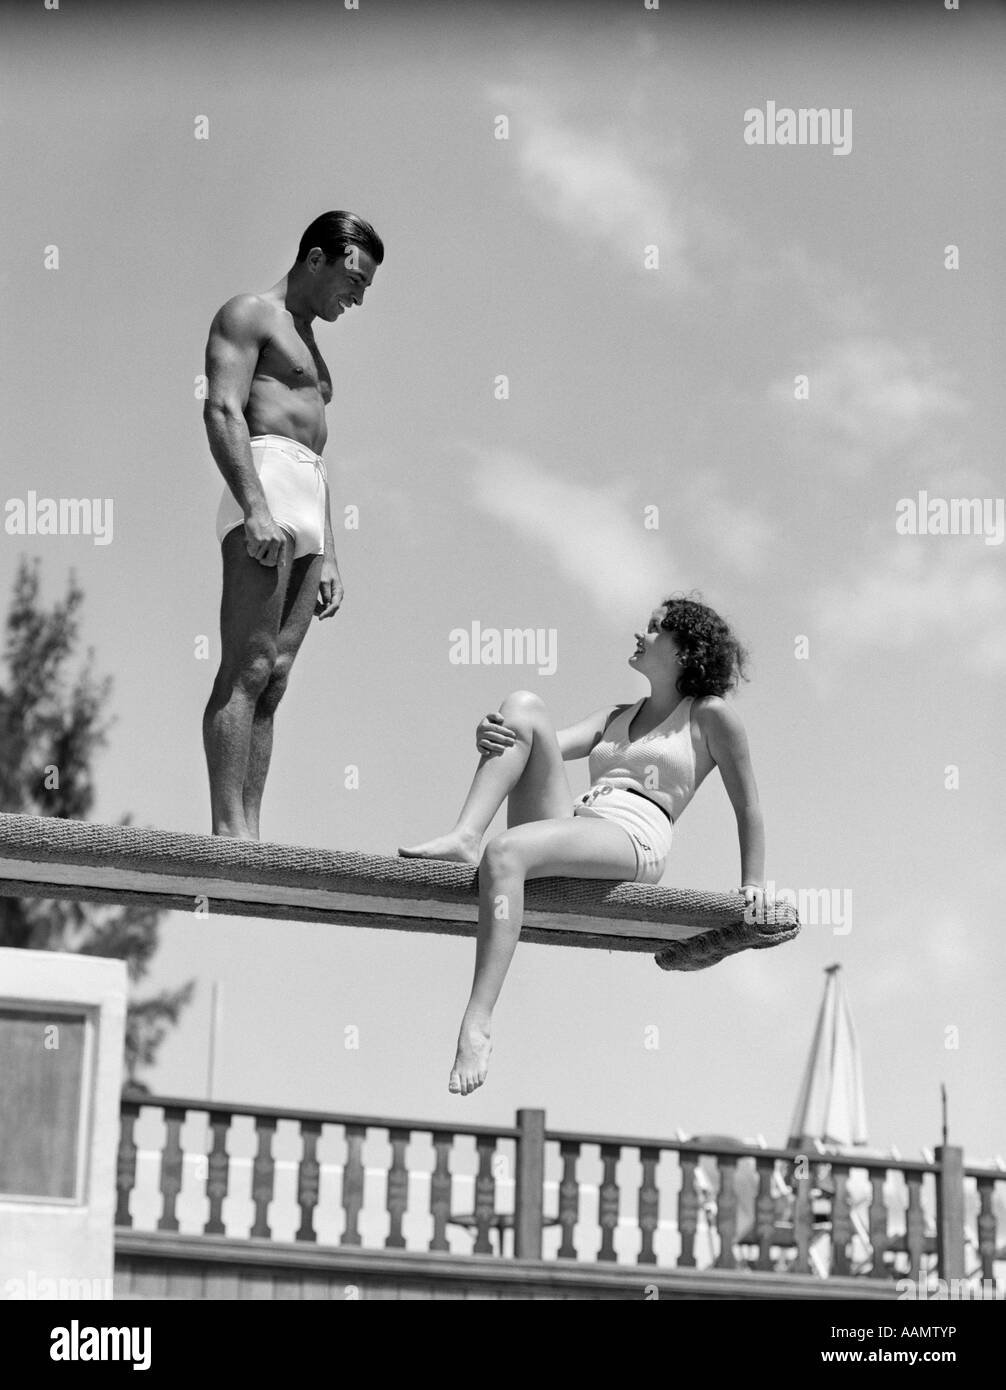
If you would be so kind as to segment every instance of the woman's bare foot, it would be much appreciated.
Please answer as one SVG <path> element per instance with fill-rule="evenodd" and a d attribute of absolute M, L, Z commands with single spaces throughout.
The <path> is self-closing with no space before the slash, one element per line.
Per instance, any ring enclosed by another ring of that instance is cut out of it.
<path fill-rule="evenodd" d="M 455 829 L 447 834 L 411 848 L 399 848 L 399 855 L 403 857 L 421 857 L 475 865 L 479 862 L 479 856 L 481 837 Z"/>
<path fill-rule="evenodd" d="M 456 1056 L 449 1080 L 449 1091 L 455 1094 L 468 1095 L 484 1083 L 492 1048 L 489 1025 L 463 1023 L 460 1031 Z"/>

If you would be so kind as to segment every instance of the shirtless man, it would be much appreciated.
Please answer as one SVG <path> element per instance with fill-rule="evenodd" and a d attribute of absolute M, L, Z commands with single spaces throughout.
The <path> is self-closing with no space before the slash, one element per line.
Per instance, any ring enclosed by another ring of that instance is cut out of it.
<path fill-rule="evenodd" d="M 313 319 L 335 322 L 349 307 L 361 304 L 385 252 L 380 238 L 371 225 L 349 212 L 325 212 L 304 231 L 294 265 L 285 277 L 265 293 L 236 295 L 219 310 L 211 325 L 206 352 L 207 397 L 203 415 L 210 449 L 227 485 L 218 510 L 217 534 L 222 546 L 221 662 L 204 716 L 203 735 L 210 781 L 213 834 L 258 840 L 260 806 L 271 754 L 274 715 L 313 613 L 323 620 L 335 614 L 344 599 L 330 518 L 328 478 L 321 456 L 327 437 L 325 409 L 332 397 L 331 377 L 313 336 Z"/>

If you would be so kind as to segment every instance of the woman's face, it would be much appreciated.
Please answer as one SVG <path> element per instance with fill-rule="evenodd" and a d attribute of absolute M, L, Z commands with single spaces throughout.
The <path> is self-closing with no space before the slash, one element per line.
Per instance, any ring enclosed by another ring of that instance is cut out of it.
<path fill-rule="evenodd" d="M 679 650 L 672 634 L 660 626 L 667 609 L 662 606 L 651 612 L 645 631 L 636 633 L 636 647 L 628 663 L 642 674 L 657 674 L 666 675 L 670 669 L 677 666 Z"/>

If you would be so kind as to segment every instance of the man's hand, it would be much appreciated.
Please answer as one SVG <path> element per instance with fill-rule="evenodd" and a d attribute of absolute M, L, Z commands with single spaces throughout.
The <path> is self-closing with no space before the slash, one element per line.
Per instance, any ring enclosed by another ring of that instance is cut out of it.
<path fill-rule="evenodd" d="M 282 554 L 287 533 L 276 523 L 270 514 L 266 512 L 246 517 L 244 525 L 247 551 L 249 556 L 265 566 L 276 567 Z"/>
<path fill-rule="evenodd" d="M 321 620 L 333 616 L 338 610 L 343 600 L 344 590 L 338 568 L 334 560 L 327 557 L 323 563 L 319 585 L 319 596 L 315 605 L 315 615 Z"/>

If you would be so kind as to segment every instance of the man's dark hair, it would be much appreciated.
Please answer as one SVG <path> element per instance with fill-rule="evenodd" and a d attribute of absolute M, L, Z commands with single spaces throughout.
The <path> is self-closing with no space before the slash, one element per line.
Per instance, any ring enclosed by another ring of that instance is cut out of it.
<path fill-rule="evenodd" d="M 330 211 L 319 216 L 307 227 L 300 241 L 296 262 L 302 263 L 311 249 L 317 246 L 323 251 L 327 262 L 331 262 L 344 255 L 350 245 L 358 246 L 369 254 L 378 266 L 383 262 L 384 248 L 381 238 L 370 223 L 352 213 L 341 211 Z"/>

